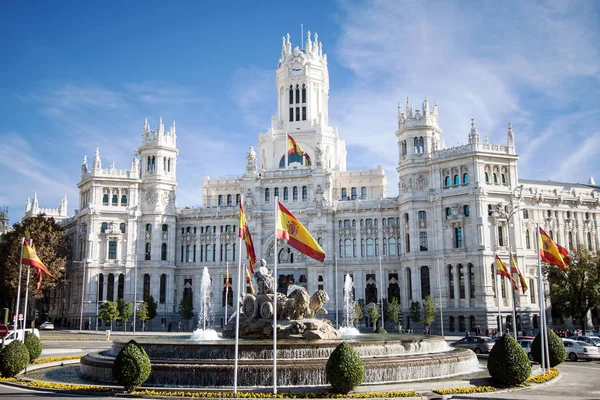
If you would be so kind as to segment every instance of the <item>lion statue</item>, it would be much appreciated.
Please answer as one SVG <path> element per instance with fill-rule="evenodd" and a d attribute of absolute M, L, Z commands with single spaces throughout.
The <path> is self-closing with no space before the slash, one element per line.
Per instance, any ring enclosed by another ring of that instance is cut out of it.
<path fill-rule="evenodd" d="M 289 296 L 286 301 L 282 313 L 282 318 L 292 319 L 296 320 L 298 319 L 302 319 L 310 313 L 309 302 L 310 302 L 308 294 L 305 290 L 295 290 L 293 296 Z"/>
<path fill-rule="evenodd" d="M 323 290 L 319 290 L 313 294 L 310 298 L 309 303 L 309 308 L 313 316 L 316 316 L 317 313 L 321 313 L 326 314 L 328 313 L 326 309 L 322 307 L 329 299 L 327 292 Z"/>

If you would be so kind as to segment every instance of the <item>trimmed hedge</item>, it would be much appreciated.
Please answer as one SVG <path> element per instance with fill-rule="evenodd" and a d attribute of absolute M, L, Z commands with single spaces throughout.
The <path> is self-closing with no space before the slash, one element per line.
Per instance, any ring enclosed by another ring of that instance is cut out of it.
<path fill-rule="evenodd" d="M 326 365 L 326 381 L 331 384 L 333 391 L 339 393 L 346 394 L 363 382 L 364 374 L 364 365 L 357 351 L 351 345 L 346 342 L 342 342 L 331 354 Z"/>
<path fill-rule="evenodd" d="M 26 332 L 25 336 L 24 343 L 29 353 L 29 362 L 32 362 L 40 356 L 42 352 L 42 346 L 41 341 L 36 335 L 29 332 Z"/>
<path fill-rule="evenodd" d="M 23 370 L 29 363 L 30 357 L 26 346 L 18 340 L 14 340 L 0 352 L 0 371 L 3 377 L 13 377 Z"/>
<path fill-rule="evenodd" d="M 513 337 L 509 334 L 504 334 L 495 344 L 490 353 L 487 365 L 488 370 L 493 380 L 500 383 L 513 386 L 523 383 L 530 377 L 532 369 L 530 361 L 525 351 Z"/>
<path fill-rule="evenodd" d="M 121 349 L 114 362 L 112 372 L 114 377 L 128 392 L 132 392 L 146 381 L 150 374 L 151 370 L 151 366 L 149 358 L 143 348 L 132 339 Z"/>
<path fill-rule="evenodd" d="M 567 353 L 564 345 L 561 339 L 549 328 L 547 328 L 548 336 L 548 343 L 550 363 L 550 368 L 553 368 L 565 361 Z M 541 331 L 535 338 L 532 344 L 531 355 L 535 361 L 541 364 L 542 354 L 541 348 L 542 342 L 541 335 Z"/>

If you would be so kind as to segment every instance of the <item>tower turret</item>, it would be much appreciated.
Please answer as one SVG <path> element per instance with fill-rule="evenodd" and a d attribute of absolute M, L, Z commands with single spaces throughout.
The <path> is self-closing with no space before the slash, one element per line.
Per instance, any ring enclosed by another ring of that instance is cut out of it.
<path fill-rule="evenodd" d="M 474 143 L 479 143 L 480 139 L 479 133 L 475 124 L 475 119 L 471 119 L 471 128 L 469 136 L 469 143 L 473 144 Z"/>
<path fill-rule="evenodd" d="M 178 154 L 178 150 L 176 146 L 176 126 L 174 121 L 169 130 L 165 132 L 164 125 L 162 118 L 160 116 L 156 132 L 149 129 L 148 121 L 145 121 L 142 136 L 142 144 L 138 151 L 141 162 L 141 176 L 143 180 L 164 181 L 171 183 L 176 184 L 176 161 Z M 140 165 L 134 160 L 138 157 L 134 157 L 132 164 L 132 169 L 137 169 Z"/>

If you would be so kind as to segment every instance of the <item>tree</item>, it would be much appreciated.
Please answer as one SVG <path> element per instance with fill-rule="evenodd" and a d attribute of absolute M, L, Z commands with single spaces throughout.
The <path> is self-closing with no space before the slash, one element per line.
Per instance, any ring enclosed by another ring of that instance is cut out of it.
<path fill-rule="evenodd" d="M 380 316 L 380 313 L 378 308 L 377 305 L 373 304 L 371 306 L 367 308 L 367 312 L 369 319 L 369 320 L 373 325 L 373 331 L 375 331 L 377 322 Z"/>
<path fill-rule="evenodd" d="M 428 332 L 431 324 L 435 319 L 437 311 L 434 302 L 430 296 L 426 296 L 423 302 L 423 322 L 426 327 Z"/>
<path fill-rule="evenodd" d="M 354 324 L 358 327 L 360 323 L 360 322 L 363 318 L 364 312 L 363 306 L 361 301 L 360 300 L 354 304 Z"/>
<path fill-rule="evenodd" d="M 570 270 L 566 271 L 554 266 L 546 266 L 544 270 L 551 284 L 550 295 L 554 313 L 557 313 L 564 318 L 569 317 L 579 321 L 581 330 L 586 334 L 586 316 L 588 312 L 600 304 L 600 253 L 591 253 L 585 249 L 579 248 L 571 256 Z"/>
<path fill-rule="evenodd" d="M 145 330 L 145 326 L 146 322 L 149 318 L 149 310 L 148 303 L 144 302 L 138 304 L 137 312 L 137 316 L 142 323 L 142 332 L 146 331 Z"/>
<path fill-rule="evenodd" d="M 154 301 L 153 296 L 150 295 L 148 299 L 147 305 L 148 313 L 148 320 L 153 320 L 156 316 L 157 314 L 158 302 Z"/>
<path fill-rule="evenodd" d="M 400 320 L 400 314 L 401 308 L 397 298 L 393 296 L 392 301 L 388 303 L 387 312 L 387 316 L 386 314 L 387 320 L 388 320 L 395 323 L 397 325 Z M 400 333 L 400 328 L 398 325 L 398 329 Z"/>
<path fill-rule="evenodd" d="M 41 283 L 40 289 L 37 289 L 37 281 L 34 267 L 31 271 L 29 293 L 34 299 L 42 301 L 49 305 L 53 290 L 57 285 L 63 281 L 68 257 L 71 253 L 70 243 L 62 227 L 56 224 L 55 220 L 42 214 L 34 217 L 29 217 L 13 225 L 13 230 L 6 233 L 0 237 L 0 274 L 3 278 L 0 282 L 0 306 L 9 308 L 13 310 L 17 292 L 22 238 L 33 241 L 37 254 L 44 264 L 54 276 L 54 279 L 44 276 Z M 22 286 L 24 290 L 25 283 L 26 269 L 23 268 Z M 29 302 L 33 306 L 35 302 Z"/>
<path fill-rule="evenodd" d="M 417 323 L 421 321 L 421 306 L 420 302 L 416 301 L 412 301 L 410 307 L 410 311 L 411 317 L 413 322 Z"/>
<path fill-rule="evenodd" d="M 112 331 L 112 321 L 119 319 L 119 312 L 117 308 L 117 303 L 115 302 L 109 301 L 102 304 L 99 308 L 99 317 L 105 322 L 110 323 L 110 328 Z"/>
<path fill-rule="evenodd" d="M 132 315 L 133 314 L 132 307 L 132 303 L 130 302 L 126 302 L 121 298 L 120 297 L 117 301 L 117 308 L 119 316 L 117 317 L 122 321 L 124 328 L 125 333 L 126 331 L 126 324 L 128 320 Z"/>
<path fill-rule="evenodd" d="M 178 312 L 181 319 L 185 320 L 187 325 L 189 325 L 189 320 L 190 320 L 194 317 L 193 310 L 193 302 L 191 297 L 189 296 L 184 296 L 180 302 L 179 305 Z"/>

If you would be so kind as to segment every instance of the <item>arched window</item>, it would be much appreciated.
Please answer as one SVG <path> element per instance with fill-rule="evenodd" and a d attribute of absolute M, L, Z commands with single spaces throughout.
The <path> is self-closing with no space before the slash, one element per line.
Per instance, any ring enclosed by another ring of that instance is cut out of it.
<path fill-rule="evenodd" d="M 126 231 L 126 224 L 124 223 L 120 223 L 120 229 L 121 233 L 125 233 Z"/>
<path fill-rule="evenodd" d="M 107 229 L 107 222 L 102 222 L 101 227 L 101 233 L 105 233 Z"/>
<path fill-rule="evenodd" d="M 265 201 L 266 203 L 270 202 L 270 190 L 271 189 L 267 188 L 265 190 Z"/>
<path fill-rule="evenodd" d="M 218 195 L 218 206 L 223 206 L 224 204 L 224 200 L 223 195 Z"/>
<path fill-rule="evenodd" d="M 449 187 L 450 185 L 451 179 L 450 181 L 450 176 L 446 176 L 444 180 L 444 185 L 445 187 Z"/>
<path fill-rule="evenodd" d="M 488 183 L 489 183 L 489 176 L 488 172 L 485 172 L 484 174 L 485 178 L 485 182 Z"/>
<path fill-rule="evenodd" d="M 112 205 L 116 206 L 117 204 L 118 206 L 118 195 L 116 194 L 115 193 L 112 197 Z"/>
<path fill-rule="evenodd" d="M 419 211 L 418 214 L 418 219 L 421 221 L 425 221 L 427 220 L 426 211 Z"/>
<path fill-rule="evenodd" d="M 452 265 L 448 265 L 448 281 L 449 293 L 450 299 L 454 299 L 455 298 L 454 287 L 454 278 L 453 267 Z"/>
<path fill-rule="evenodd" d="M 298 188 L 295 186 L 294 185 L 292 192 L 293 190 L 293 201 L 298 201 Z"/>
<path fill-rule="evenodd" d="M 117 242 L 115 241 L 109 241 L 108 254 L 108 258 L 113 260 L 117 258 Z"/>
<path fill-rule="evenodd" d="M 361 200 L 366 200 L 367 196 L 367 188 L 363 186 L 362 188 L 361 186 Z"/>
<path fill-rule="evenodd" d="M 280 193 L 280 192 L 279 188 L 275 188 L 274 191 L 274 195 L 275 197 L 279 197 Z"/>
<path fill-rule="evenodd" d="M 102 199 L 103 205 L 108 205 L 109 201 L 109 194 L 104 194 L 103 197 L 103 201 Z"/>
<path fill-rule="evenodd" d="M 127 204 L 127 197 L 126 195 L 122 195 L 121 198 L 121 204 L 122 206 L 126 206 Z"/>
<path fill-rule="evenodd" d="M 241 199 L 241 195 L 240 194 L 236 194 L 236 203 L 235 203 L 236 205 L 240 204 Z"/>
<path fill-rule="evenodd" d="M 588 246 L 587 246 L 589 251 L 591 251 L 593 250 L 592 245 L 592 237 L 590 232 L 587 232 L 587 238 Z"/>
<path fill-rule="evenodd" d="M 470 209 L 469 205 L 464 205 L 463 210 L 463 214 L 467 217 L 471 216 L 470 215 Z"/>
<path fill-rule="evenodd" d="M 233 195 L 229 194 L 227 196 L 227 206 L 231 206 L 233 205 L 232 202 L 232 196 Z"/>
<path fill-rule="evenodd" d="M 421 280 L 421 298 L 424 299 L 431 294 L 430 291 L 430 279 L 429 268 L 426 266 L 422 266 L 420 270 Z"/>
<path fill-rule="evenodd" d="M 458 174 L 456 175 L 454 175 L 454 185 L 459 185 L 460 183 L 460 178 Z"/>
<path fill-rule="evenodd" d="M 474 268 L 473 266 L 470 262 L 468 265 L 469 282 L 470 298 L 473 299 L 475 298 L 475 281 Z"/>
<path fill-rule="evenodd" d="M 531 249 L 531 245 L 530 232 L 529 230 L 526 230 L 525 234 L 526 246 L 527 249 Z"/>
<path fill-rule="evenodd" d="M 166 302 L 166 287 L 167 275 L 165 274 L 161 274 L 160 280 L 159 297 L 159 301 L 161 304 Z"/>
<path fill-rule="evenodd" d="M 286 201 L 289 199 L 289 194 L 288 187 L 284 187 L 283 192 L 284 192 L 283 195 L 283 200 Z"/>
<path fill-rule="evenodd" d="M 455 332 L 456 328 L 455 323 L 455 318 L 452 316 L 450 316 L 449 319 L 449 328 L 451 332 Z"/>
<path fill-rule="evenodd" d="M 456 227 L 455 230 L 455 248 L 462 248 L 463 243 L 462 232 L 462 227 Z"/>
<path fill-rule="evenodd" d="M 496 173 L 494 173 L 493 176 L 493 182 L 494 184 L 498 184 L 498 178 Z"/>
<path fill-rule="evenodd" d="M 463 184 L 468 184 L 469 182 L 469 177 L 468 173 L 464 173 L 463 176 Z"/>
<path fill-rule="evenodd" d="M 445 213 L 446 217 L 449 217 L 451 214 L 451 209 L 452 208 L 448 207 L 445 209 Z"/>
<path fill-rule="evenodd" d="M 151 243 L 149 242 L 148 241 L 145 245 L 145 260 L 151 260 Z"/>
<path fill-rule="evenodd" d="M 366 240 L 366 253 L 367 257 L 374 257 L 375 253 L 374 246 L 374 240 L 370 238 Z"/>
<path fill-rule="evenodd" d="M 345 239 L 344 244 L 345 247 L 344 252 L 344 257 L 348 258 L 352 257 L 352 240 L 348 239 Z"/>
<path fill-rule="evenodd" d="M 150 293 L 150 285 L 151 281 L 150 274 L 144 274 L 143 293 L 143 298 L 144 302 L 148 302 L 149 301 Z"/>
<path fill-rule="evenodd" d="M 98 276 L 98 294 L 97 298 L 99 302 L 102 302 L 103 301 L 104 291 L 104 274 L 100 273 Z"/>
<path fill-rule="evenodd" d="M 151 232 L 152 230 L 152 224 L 148 223 L 147 225 L 146 223 L 146 230 L 147 232 Z"/>
<path fill-rule="evenodd" d="M 408 233 L 406 233 L 406 253 L 410 253 L 410 234 Z"/>
<path fill-rule="evenodd" d="M 388 241 L 388 252 L 389 256 L 396 256 L 397 254 L 397 248 L 396 239 L 394 238 L 389 238 Z"/>
<path fill-rule="evenodd" d="M 186 252 L 185 261 L 188 262 L 192 262 L 192 246 L 190 245 L 186 245 Z"/>
<path fill-rule="evenodd" d="M 351 198 L 352 200 L 356 200 L 357 198 L 357 192 L 356 187 L 352 187 L 351 190 Z"/>
<path fill-rule="evenodd" d="M 290 84 L 289 93 L 289 104 L 294 104 L 294 98 L 293 94 L 294 94 L 293 90 L 293 86 L 291 85 Z"/>
<path fill-rule="evenodd" d="M 428 242 L 427 233 L 425 232 L 420 232 L 419 235 L 420 251 L 428 251 Z"/>
<path fill-rule="evenodd" d="M 342 192 L 341 190 L 342 195 L 341 196 L 341 200 L 346 200 L 347 198 L 347 190 L 346 188 L 342 188 Z"/>
<path fill-rule="evenodd" d="M 302 86 L 302 103 L 306 103 L 306 86 L 304 83 Z"/>
<path fill-rule="evenodd" d="M 106 300 L 109 301 L 113 301 L 114 299 L 114 274 L 109 274 L 108 278 L 107 291 L 107 296 Z"/>
<path fill-rule="evenodd" d="M 465 317 L 461 315 L 460 317 L 459 315 L 459 332 L 465 332 L 466 330 Z"/>
<path fill-rule="evenodd" d="M 161 259 L 162 261 L 166 261 L 167 259 L 167 245 L 166 243 L 162 243 L 161 246 Z"/>
<path fill-rule="evenodd" d="M 300 90 L 299 85 L 296 85 L 296 92 L 295 101 L 296 103 L 300 103 Z"/>
<path fill-rule="evenodd" d="M 501 182 L 504 186 L 506 183 L 506 181 L 505 174 L 501 174 Z"/>
<path fill-rule="evenodd" d="M 302 201 L 306 201 L 307 199 L 307 186 L 303 186 L 302 189 Z"/>

